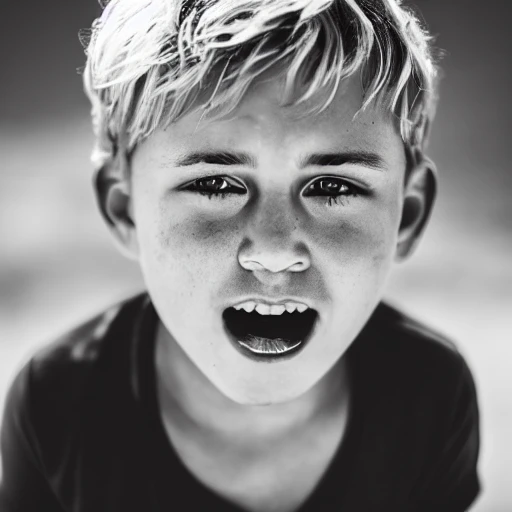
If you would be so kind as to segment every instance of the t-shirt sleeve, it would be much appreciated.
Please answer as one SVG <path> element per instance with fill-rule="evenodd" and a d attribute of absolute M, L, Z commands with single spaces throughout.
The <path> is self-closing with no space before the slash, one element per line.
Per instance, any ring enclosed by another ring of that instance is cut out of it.
<path fill-rule="evenodd" d="M 8 393 L 4 410 L 0 434 L 0 452 L 2 465 L 0 477 L 0 512 L 62 512 L 62 508 L 53 493 L 45 476 L 38 452 L 38 444 L 31 417 L 30 374 L 30 362 L 19 373 L 13 382 Z"/>
<path fill-rule="evenodd" d="M 466 512 L 479 494 L 481 489 L 477 468 L 479 449 L 479 414 L 476 391 L 474 381 L 470 371 L 464 360 L 459 355 L 461 368 L 458 384 L 451 400 L 452 413 L 442 441 L 419 494 L 418 510 L 424 512 L 430 511 Z"/>

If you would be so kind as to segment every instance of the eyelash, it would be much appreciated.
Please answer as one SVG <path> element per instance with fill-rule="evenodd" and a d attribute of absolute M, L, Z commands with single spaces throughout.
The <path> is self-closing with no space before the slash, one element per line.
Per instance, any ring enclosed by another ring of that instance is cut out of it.
<path fill-rule="evenodd" d="M 234 193 L 238 195 L 242 195 L 246 192 L 233 192 L 233 190 L 237 190 L 236 187 L 231 186 L 231 191 L 227 186 L 228 190 L 223 192 L 208 190 L 200 190 L 197 184 L 202 182 L 215 180 L 222 179 L 225 183 L 229 183 L 224 177 L 218 176 L 212 176 L 198 179 L 184 189 L 186 190 L 199 193 L 200 195 L 207 196 L 210 200 L 213 197 L 221 199 L 225 199 L 230 193 Z"/>
<path fill-rule="evenodd" d="M 356 197 L 362 194 L 363 190 L 355 185 L 346 180 L 342 179 L 338 177 L 325 177 L 311 183 L 308 187 L 309 188 L 317 184 L 321 184 L 323 182 L 327 182 L 329 181 L 338 183 L 338 188 L 343 188 L 345 191 L 345 193 L 341 193 L 331 194 L 328 193 L 324 194 L 319 194 L 318 196 L 327 198 L 326 205 L 329 206 L 333 206 L 333 203 L 338 205 L 344 205 L 344 200 L 348 197 Z M 309 197 L 312 195 L 309 194 L 305 197 Z"/>
<path fill-rule="evenodd" d="M 308 188 L 324 181 L 337 181 L 339 184 L 339 188 L 343 187 L 346 192 L 344 193 L 332 194 L 319 194 L 315 197 L 327 197 L 326 206 L 340 205 L 344 204 L 343 199 L 349 197 L 356 197 L 363 194 L 363 190 L 355 185 L 339 177 L 325 177 L 313 182 Z M 198 179 L 184 189 L 190 191 L 199 193 L 200 195 L 207 196 L 210 200 L 214 197 L 220 199 L 224 199 L 230 194 L 244 195 L 246 191 L 240 192 L 234 192 L 234 190 L 240 190 L 233 186 L 230 187 L 228 186 L 226 191 L 222 192 L 209 190 L 199 190 L 198 183 L 220 179 L 229 184 L 229 183 L 223 176 L 212 176 Z M 309 194 L 304 197 L 311 197 L 313 194 Z"/>

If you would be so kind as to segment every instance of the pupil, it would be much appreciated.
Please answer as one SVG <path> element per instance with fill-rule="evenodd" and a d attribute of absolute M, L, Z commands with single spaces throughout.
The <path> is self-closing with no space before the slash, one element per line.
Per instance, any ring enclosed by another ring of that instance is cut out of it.
<path fill-rule="evenodd" d="M 217 178 L 208 179 L 206 183 L 207 187 L 212 188 L 215 190 L 217 190 L 221 189 L 222 185 L 222 181 Z"/>
<path fill-rule="evenodd" d="M 320 188 L 325 191 L 329 191 L 336 190 L 338 186 L 335 182 L 331 181 L 323 180 L 320 183 Z"/>

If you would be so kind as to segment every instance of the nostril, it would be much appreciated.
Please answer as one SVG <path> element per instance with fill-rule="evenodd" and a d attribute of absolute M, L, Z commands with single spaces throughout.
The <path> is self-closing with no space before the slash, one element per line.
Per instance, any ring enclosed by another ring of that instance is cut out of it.
<path fill-rule="evenodd" d="M 290 266 L 287 270 L 291 271 L 292 272 L 298 272 L 306 270 L 308 267 L 307 263 L 304 261 L 300 261 L 302 262 L 298 262 Z"/>
<path fill-rule="evenodd" d="M 264 270 L 265 268 L 259 263 L 255 261 L 249 260 L 242 261 L 240 261 L 240 262 L 244 268 L 251 271 Z"/>
<path fill-rule="evenodd" d="M 286 271 L 295 272 L 305 271 L 309 266 L 305 260 L 303 261 L 288 262 L 280 261 L 276 258 L 272 261 L 269 257 L 270 261 L 266 261 L 263 263 L 253 260 L 247 260 L 239 259 L 241 266 L 247 270 L 254 271 L 266 271 L 275 274 Z"/>
<path fill-rule="evenodd" d="M 290 241 L 289 243 L 283 240 L 272 243 L 260 240 L 259 242 L 246 240 L 242 244 L 238 253 L 238 260 L 243 269 L 254 271 L 267 271 L 273 273 L 277 273 L 287 271 L 295 272 L 304 271 L 310 267 L 311 263 L 311 257 L 308 249 L 304 243 Z"/>

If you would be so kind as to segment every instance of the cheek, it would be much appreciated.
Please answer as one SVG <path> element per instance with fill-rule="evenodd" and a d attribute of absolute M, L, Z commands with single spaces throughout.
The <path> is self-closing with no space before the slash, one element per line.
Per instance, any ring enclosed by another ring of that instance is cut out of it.
<path fill-rule="evenodd" d="M 323 239 L 316 242 L 318 247 L 322 248 L 319 253 L 324 276 L 328 283 L 330 296 L 332 301 L 331 330 L 345 333 L 344 339 L 353 339 L 383 295 L 386 281 L 393 261 L 394 236 L 390 224 L 375 219 L 371 222 L 363 222 L 359 219 L 352 222 L 344 221 L 335 228 L 327 229 L 322 234 Z M 337 312 L 344 311 L 343 315 Z"/>
<path fill-rule="evenodd" d="M 234 237 L 228 222 L 209 221 L 198 216 L 179 220 L 177 221 L 172 219 L 170 214 L 166 214 L 166 209 L 163 207 L 159 217 L 159 233 L 157 239 L 158 245 L 164 253 L 181 253 L 185 252 L 187 256 L 195 259 L 203 257 L 206 260 L 211 260 L 219 251 L 224 253 Z"/>
<path fill-rule="evenodd" d="M 146 213 L 138 227 L 141 250 L 141 256 L 146 267 L 155 267 L 160 274 L 172 277 L 173 282 L 186 282 L 191 286 L 211 285 L 222 278 L 224 268 L 230 261 L 228 256 L 232 251 L 234 237 L 232 227 L 229 222 L 218 222 L 210 221 L 199 215 L 195 216 L 185 212 L 183 208 L 174 207 L 170 200 L 164 199 L 157 204 L 150 202 L 140 208 Z"/>
<path fill-rule="evenodd" d="M 349 218 L 345 218 L 335 225 L 324 226 L 324 228 L 315 230 L 315 246 L 320 248 L 325 268 L 331 268 L 332 272 L 344 279 L 361 279 L 376 278 L 380 281 L 383 275 L 387 274 L 393 258 L 396 245 L 396 237 L 398 221 L 397 208 L 379 209 L 379 214 Z"/>

